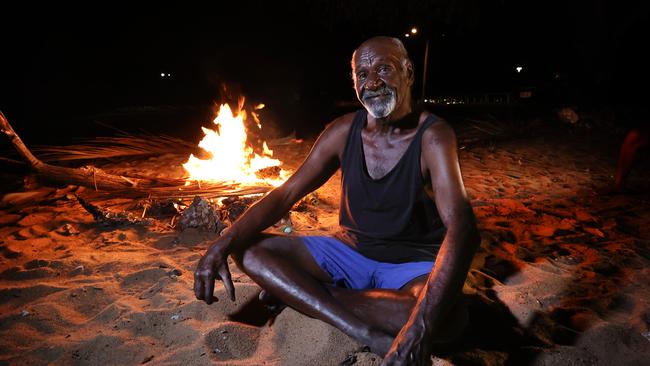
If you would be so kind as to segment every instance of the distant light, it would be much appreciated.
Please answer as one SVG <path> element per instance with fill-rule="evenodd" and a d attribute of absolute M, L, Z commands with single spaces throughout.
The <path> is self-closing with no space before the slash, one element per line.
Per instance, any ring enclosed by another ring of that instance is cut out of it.
<path fill-rule="evenodd" d="M 165 73 L 161 73 L 160 75 L 161 77 L 165 77 Z"/>
<path fill-rule="evenodd" d="M 264 103 L 260 103 L 253 108 L 256 110 L 260 110 L 264 108 L 265 106 L 265 104 Z"/>
<path fill-rule="evenodd" d="M 518 74 L 519 73 L 523 70 L 523 67 L 522 66 L 518 66 L 515 68 Z"/>
<path fill-rule="evenodd" d="M 418 31 L 419 30 L 415 27 L 414 26 L 411 30 L 411 33 L 415 35 Z"/>
<path fill-rule="evenodd" d="M 172 75 L 169 73 L 166 75 L 169 77 Z"/>
<path fill-rule="evenodd" d="M 406 38 L 409 38 L 410 36 L 409 32 L 408 34 L 407 32 L 405 35 Z"/>

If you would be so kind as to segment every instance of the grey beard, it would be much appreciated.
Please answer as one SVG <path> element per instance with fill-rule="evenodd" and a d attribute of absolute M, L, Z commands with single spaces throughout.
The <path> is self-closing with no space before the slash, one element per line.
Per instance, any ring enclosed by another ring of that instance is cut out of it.
<path fill-rule="evenodd" d="M 365 91 L 363 94 L 362 103 L 370 115 L 371 115 L 375 118 L 384 118 L 391 114 L 396 106 L 396 100 L 395 91 L 389 88 L 384 88 L 386 89 L 375 92 Z M 382 101 L 368 98 L 370 97 L 382 94 L 388 92 L 389 96 L 388 100 Z"/>

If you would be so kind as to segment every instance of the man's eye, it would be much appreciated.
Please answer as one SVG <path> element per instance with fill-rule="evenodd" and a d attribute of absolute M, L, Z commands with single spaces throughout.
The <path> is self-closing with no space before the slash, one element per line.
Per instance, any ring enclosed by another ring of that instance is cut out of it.
<path fill-rule="evenodd" d="M 378 69 L 378 73 L 382 73 L 383 74 L 387 73 L 390 69 L 388 66 L 380 66 Z"/>
<path fill-rule="evenodd" d="M 358 73 L 357 75 L 357 79 L 364 79 L 368 76 L 367 75 L 364 71 L 363 73 Z"/>

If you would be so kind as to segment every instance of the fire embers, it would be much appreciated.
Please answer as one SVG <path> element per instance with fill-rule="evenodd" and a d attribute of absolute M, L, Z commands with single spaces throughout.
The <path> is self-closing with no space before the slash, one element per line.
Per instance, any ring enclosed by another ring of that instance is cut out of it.
<path fill-rule="evenodd" d="M 129 212 L 124 211 L 120 212 L 116 212 L 105 209 L 90 203 L 78 196 L 76 196 L 77 200 L 86 211 L 92 214 L 95 221 L 103 226 L 141 225 L 148 225 L 152 223 L 150 219 L 140 218 Z"/>
<path fill-rule="evenodd" d="M 225 221 L 226 219 L 233 222 L 247 210 L 251 205 L 257 201 L 261 197 L 228 197 L 222 201 L 221 216 Z"/>
<path fill-rule="evenodd" d="M 318 195 L 315 191 L 305 196 L 300 201 L 295 204 L 292 210 L 302 212 L 313 212 L 315 207 L 320 204 L 320 200 Z"/>
<path fill-rule="evenodd" d="M 263 168 L 255 172 L 255 176 L 262 180 L 274 180 L 281 179 L 282 169 L 278 166 L 271 166 L 269 167 Z"/>
<path fill-rule="evenodd" d="M 178 204 L 170 199 L 160 201 L 151 199 L 147 199 L 139 202 L 137 208 L 142 209 L 142 217 L 149 217 L 159 219 L 163 219 L 173 217 L 179 213 Z"/>

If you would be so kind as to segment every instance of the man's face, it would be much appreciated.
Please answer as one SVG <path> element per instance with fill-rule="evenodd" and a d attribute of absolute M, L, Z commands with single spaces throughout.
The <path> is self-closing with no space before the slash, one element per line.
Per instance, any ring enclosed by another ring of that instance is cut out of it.
<path fill-rule="evenodd" d="M 374 42 L 363 46 L 355 52 L 353 60 L 353 79 L 357 97 L 371 115 L 376 118 L 383 118 L 389 116 L 406 97 L 409 89 L 412 84 L 412 70 L 410 64 L 395 45 L 385 42 Z"/>

